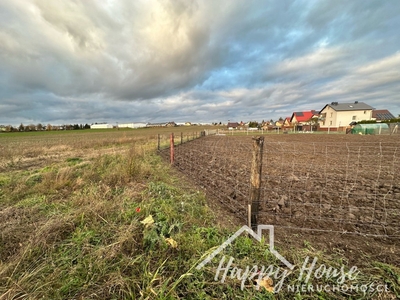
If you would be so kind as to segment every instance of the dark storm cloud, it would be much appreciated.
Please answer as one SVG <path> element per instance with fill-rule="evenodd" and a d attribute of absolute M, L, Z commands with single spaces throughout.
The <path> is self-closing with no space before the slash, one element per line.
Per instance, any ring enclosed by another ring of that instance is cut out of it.
<path fill-rule="evenodd" d="M 86 1 L 26 1 L 2 0 L 0 6 L 0 123 L 41 122 L 152 121 L 174 120 L 179 121 L 224 121 L 236 119 L 266 119 L 289 115 L 296 109 L 319 109 L 331 101 L 364 101 L 377 108 L 387 108 L 396 114 L 400 112 L 399 99 L 400 37 L 397 32 L 400 27 L 400 3 L 392 1 L 221 1 Z"/>

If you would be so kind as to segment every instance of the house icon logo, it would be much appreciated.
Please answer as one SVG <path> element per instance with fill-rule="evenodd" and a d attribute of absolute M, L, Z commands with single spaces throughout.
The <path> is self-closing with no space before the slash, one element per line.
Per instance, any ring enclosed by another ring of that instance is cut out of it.
<path fill-rule="evenodd" d="M 274 249 L 274 225 L 257 225 L 257 233 L 252 230 L 249 226 L 245 225 L 238 230 L 215 250 L 210 254 L 200 263 L 196 267 L 197 271 L 201 269 L 207 264 L 217 255 L 221 252 L 228 246 L 238 237 L 243 233 L 246 232 L 254 238 L 259 242 L 261 242 L 262 234 L 263 230 L 269 230 L 269 249 L 271 253 L 291 270 L 295 267 Z"/>

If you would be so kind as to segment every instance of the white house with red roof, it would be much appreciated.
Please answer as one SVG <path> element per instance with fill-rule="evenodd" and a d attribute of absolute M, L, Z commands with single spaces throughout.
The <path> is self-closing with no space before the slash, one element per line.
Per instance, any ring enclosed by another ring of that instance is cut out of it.
<path fill-rule="evenodd" d="M 313 117 L 317 117 L 318 116 L 318 112 L 314 110 L 309 110 L 311 111 L 293 112 L 293 113 L 290 119 L 290 123 L 292 124 L 303 125 L 307 125 Z"/>

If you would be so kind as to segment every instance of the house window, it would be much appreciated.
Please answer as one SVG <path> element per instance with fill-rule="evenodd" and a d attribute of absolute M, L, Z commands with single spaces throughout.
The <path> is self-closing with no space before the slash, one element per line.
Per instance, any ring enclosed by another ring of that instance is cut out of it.
<path fill-rule="evenodd" d="M 364 114 L 366 114 L 366 111 L 364 111 Z"/>
<path fill-rule="evenodd" d="M 330 121 L 330 125 L 332 125 L 332 121 Z"/>
<path fill-rule="evenodd" d="M 333 116 L 333 112 L 331 112 L 330 115 L 331 119 Z"/>
<path fill-rule="evenodd" d="M 354 122 L 357 118 L 357 116 L 353 116 L 352 119 Z"/>

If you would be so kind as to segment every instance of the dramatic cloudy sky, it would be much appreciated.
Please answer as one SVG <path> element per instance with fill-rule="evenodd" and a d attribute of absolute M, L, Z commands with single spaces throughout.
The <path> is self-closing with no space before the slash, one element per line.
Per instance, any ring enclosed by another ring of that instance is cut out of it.
<path fill-rule="evenodd" d="M 255 1 L 231 0 L 100 0 L 0 0 L 0 124 L 39 123 L 75 123 L 141 121 L 200 121 L 259 120 L 290 116 L 293 111 L 319 109 L 333 101 L 344 102 L 363 101 L 376 108 L 386 108 L 396 115 L 400 112 L 400 1 L 298 0 Z"/>

